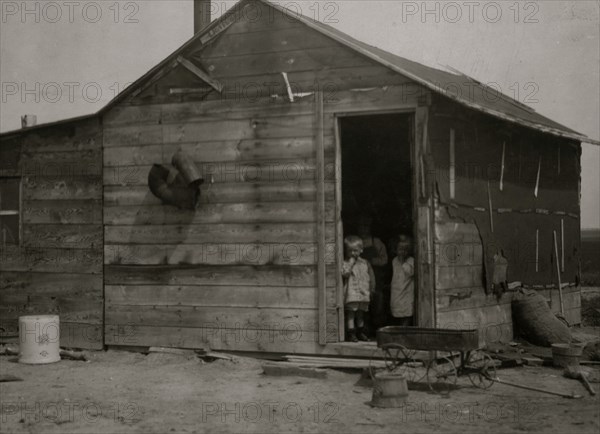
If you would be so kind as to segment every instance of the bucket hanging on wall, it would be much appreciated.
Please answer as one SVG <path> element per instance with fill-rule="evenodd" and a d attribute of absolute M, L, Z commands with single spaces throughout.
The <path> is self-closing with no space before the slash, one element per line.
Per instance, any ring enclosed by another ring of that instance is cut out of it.
<path fill-rule="evenodd" d="M 19 358 L 19 363 L 32 364 L 46 364 L 60 361 L 60 346 L 59 341 L 60 335 L 59 316 L 55 315 L 40 315 L 38 316 L 23 316 L 19 317 L 19 341 L 20 345 Z"/>

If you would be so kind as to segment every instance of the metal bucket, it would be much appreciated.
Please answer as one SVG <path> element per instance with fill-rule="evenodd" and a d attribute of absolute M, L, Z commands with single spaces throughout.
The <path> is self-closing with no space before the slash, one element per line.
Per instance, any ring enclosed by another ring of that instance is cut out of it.
<path fill-rule="evenodd" d="M 46 364 L 60 361 L 60 346 L 59 341 L 60 335 L 59 316 L 55 315 L 41 315 L 37 316 L 23 316 L 19 317 L 19 362 L 27 364 Z"/>
<path fill-rule="evenodd" d="M 376 373 L 373 377 L 373 391 L 372 398 L 370 405 L 374 407 L 387 408 L 395 408 L 403 406 L 408 396 L 408 388 L 406 378 L 402 375 L 390 373 Z"/>
<path fill-rule="evenodd" d="M 560 343 L 556 344 L 552 344 L 553 366 L 558 367 L 564 368 L 570 366 L 578 366 L 580 358 L 583 352 L 584 346 L 583 344 L 570 344 Z"/>

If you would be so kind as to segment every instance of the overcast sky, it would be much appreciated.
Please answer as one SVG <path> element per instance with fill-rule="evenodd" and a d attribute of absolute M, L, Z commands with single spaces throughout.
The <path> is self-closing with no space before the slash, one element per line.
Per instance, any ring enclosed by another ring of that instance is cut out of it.
<path fill-rule="evenodd" d="M 600 76 L 599 1 L 465 1 L 449 2 L 375 1 L 311 1 L 277 2 L 329 24 L 359 39 L 394 53 L 431 66 L 456 68 L 486 83 L 490 83 L 545 115 L 595 139 L 600 139 Z M 37 114 L 39 124 L 95 112 L 126 86 L 162 60 L 193 35 L 192 0 L 98 1 L 0 1 L 2 16 L 0 22 L 0 77 L 2 84 L 0 132 L 20 128 L 20 114 Z M 584 145 L 582 185 L 582 228 L 600 228 L 600 147 Z M 231 1 L 214 1 L 215 15 L 219 16 L 235 3 Z"/>

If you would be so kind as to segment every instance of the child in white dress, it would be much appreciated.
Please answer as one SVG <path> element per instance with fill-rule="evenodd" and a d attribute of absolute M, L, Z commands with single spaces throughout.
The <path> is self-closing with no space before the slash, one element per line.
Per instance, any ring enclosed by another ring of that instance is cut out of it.
<path fill-rule="evenodd" d="M 394 325 L 407 326 L 411 326 L 414 313 L 414 264 L 412 238 L 406 235 L 400 235 L 397 250 L 397 255 L 393 261 L 393 275 L 391 285 L 391 292 L 390 305 Z"/>

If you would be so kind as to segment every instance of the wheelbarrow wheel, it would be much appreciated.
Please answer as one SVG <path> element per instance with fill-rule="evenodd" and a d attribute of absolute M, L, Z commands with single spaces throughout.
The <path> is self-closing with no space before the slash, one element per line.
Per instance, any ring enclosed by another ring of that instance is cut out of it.
<path fill-rule="evenodd" d="M 494 384 L 494 380 L 496 377 L 496 368 L 493 360 L 489 355 L 479 351 L 475 351 L 470 356 L 467 365 L 468 376 L 473 386 L 484 390 L 488 389 Z"/>
<path fill-rule="evenodd" d="M 457 379 L 457 370 L 452 360 L 445 357 L 437 360 L 431 360 L 428 365 L 426 374 L 429 387 L 433 392 L 444 394 L 449 394 L 450 390 L 456 385 Z"/>
<path fill-rule="evenodd" d="M 382 346 L 381 348 L 383 352 L 384 360 L 387 370 L 391 372 L 396 370 L 406 359 L 406 355 L 409 354 L 409 350 L 400 344 L 390 343 Z"/>
<path fill-rule="evenodd" d="M 399 374 L 405 377 L 408 382 L 418 382 L 425 376 L 425 372 L 421 373 L 418 368 L 423 364 L 415 359 L 416 350 L 409 349 L 400 344 L 392 343 L 381 346 L 384 353 L 384 358 L 388 371 Z"/>

